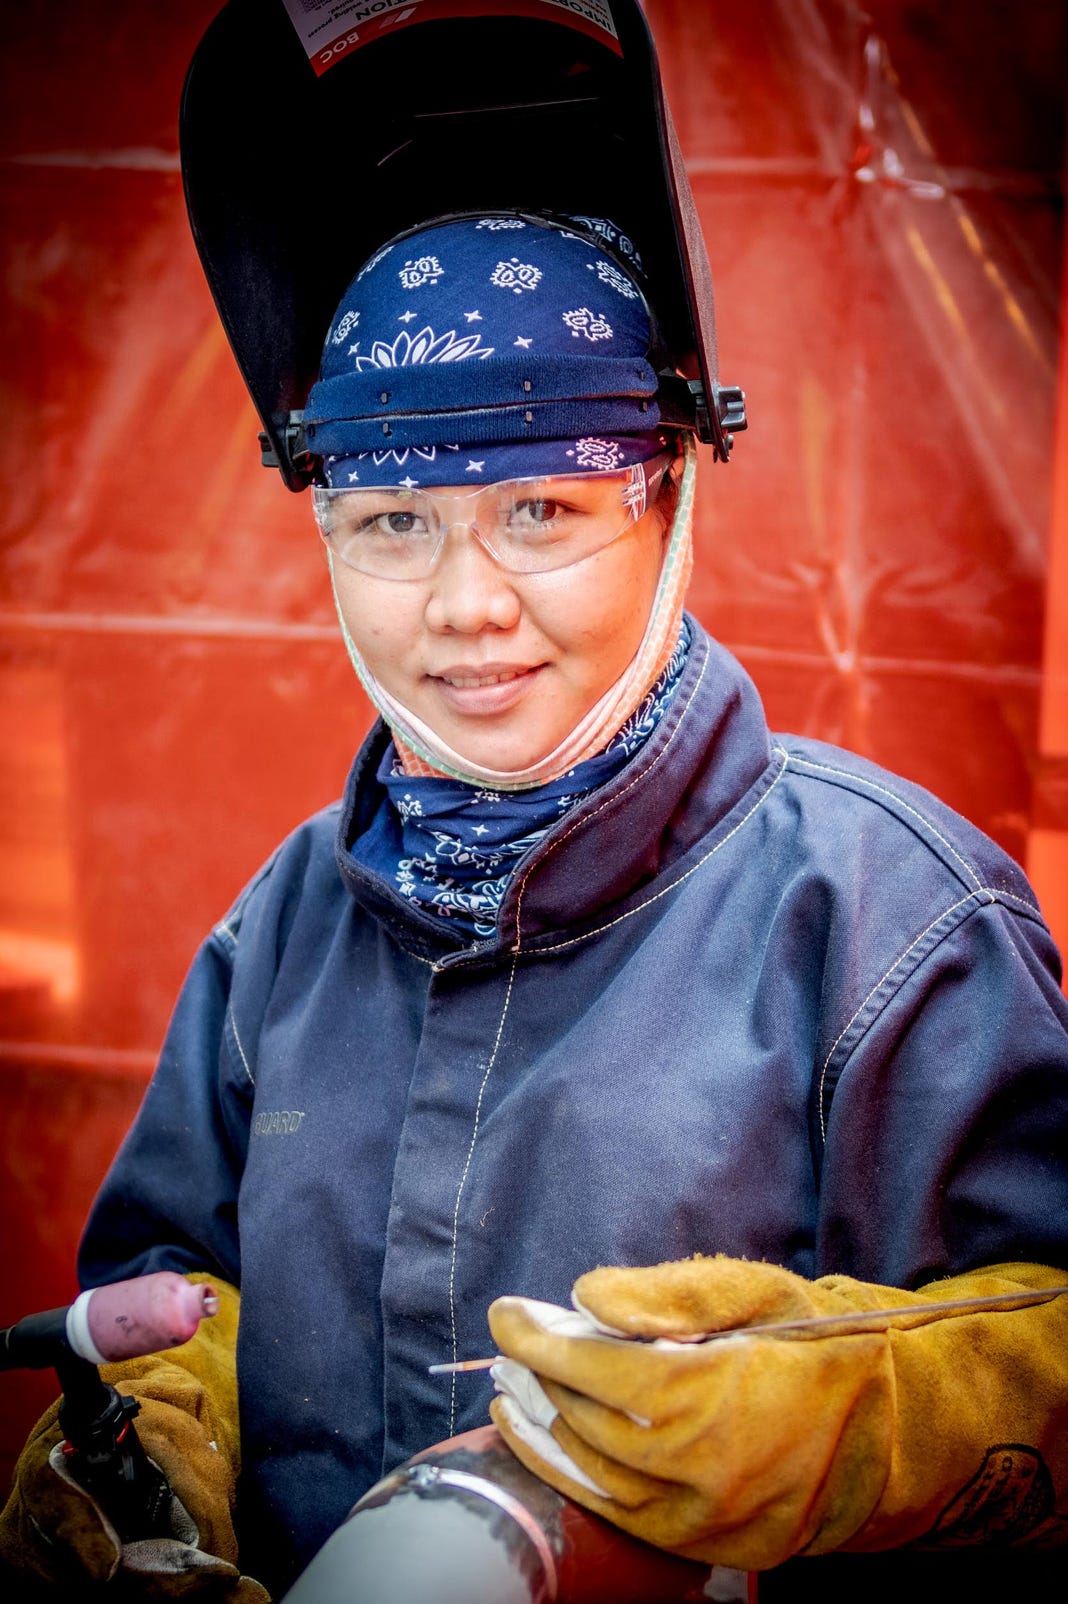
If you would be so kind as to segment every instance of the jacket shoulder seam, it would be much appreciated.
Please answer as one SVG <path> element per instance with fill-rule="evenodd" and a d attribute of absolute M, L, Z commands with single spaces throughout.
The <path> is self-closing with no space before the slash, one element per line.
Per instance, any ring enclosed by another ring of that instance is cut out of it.
<path fill-rule="evenodd" d="M 247 905 L 257 890 L 272 873 L 286 847 L 305 829 L 339 811 L 341 803 L 333 802 L 305 821 L 280 842 L 242 889 L 226 914 L 212 928 L 211 935 L 225 948 L 232 950 L 237 946 L 240 936 L 241 926 Z"/>
<path fill-rule="evenodd" d="M 223 1024 L 223 1039 L 232 1058 L 236 1055 L 241 1071 L 251 1087 L 255 1089 L 256 1081 L 240 1038 L 231 1000 L 227 1004 Z"/>
<path fill-rule="evenodd" d="M 1017 903 L 1042 923 L 1041 910 L 1034 901 L 1004 890 L 994 890 L 985 884 L 985 879 L 970 860 L 944 835 L 927 815 L 894 790 L 862 774 L 830 764 L 821 764 L 795 753 L 789 753 L 788 761 L 794 770 L 807 771 L 817 778 L 829 776 L 827 783 L 845 782 L 850 786 L 860 787 L 870 793 L 873 801 L 885 806 L 887 802 L 914 821 L 921 835 L 932 838 L 959 864 L 963 879 L 977 892 L 988 891 L 997 899 Z M 929 839 L 926 843 L 931 851 L 938 852 Z"/>
<path fill-rule="evenodd" d="M 849 1035 L 856 1027 L 855 1038 L 841 1055 L 844 1062 L 892 998 L 945 938 L 981 907 L 1003 906 L 1008 902 L 1019 902 L 1020 908 L 1007 908 L 1007 912 L 1027 916 L 1036 913 L 1032 903 L 981 884 L 977 889 L 948 906 L 902 949 L 871 988 L 837 1035 L 821 1066 L 817 1091 L 817 1101 L 821 1141 L 826 1141 L 828 1111 L 834 1085 L 827 1087 L 831 1064 Z M 882 1003 L 863 1024 L 859 1023 L 879 993 L 893 978 L 893 984 Z M 914 955 L 914 962 L 907 962 Z"/>
<path fill-rule="evenodd" d="M 271 874 L 282 848 L 280 844 L 246 885 L 224 917 L 213 926 L 211 934 L 224 948 L 231 952 L 237 947 L 244 913 L 251 898 L 259 887 Z"/>

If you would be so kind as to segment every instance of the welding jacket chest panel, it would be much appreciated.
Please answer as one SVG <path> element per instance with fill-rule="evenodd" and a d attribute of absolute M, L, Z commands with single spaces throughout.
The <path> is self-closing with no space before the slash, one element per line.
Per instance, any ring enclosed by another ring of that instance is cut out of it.
<path fill-rule="evenodd" d="M 769 1258 L 809 1276 L 836 1271 L 903 1286 L 999 1259 L 1068 1263 L 1068 1028 L 1053 950 L 1020 872 L 996 847 L 930 797 L 854 757 L 808 741 L 770 739 L 755 691 L 737 664 L 693 624 L 694 647 L 673 705 L 630 766 L 561 822 L 520 865 L 502 905 L 500 939 L 472 951 L 359 863 L 359 835 L 384 799 L 375 777 L 385 733 L 371 733 L 341 804 L 308 821 L 280 850 L 201 951 L 179 1001 L 156 1079 L 93 1211 L 82 1251 L 88 1283 L 164 1266 L 218 1268 L 243 1288 L 240 1342 L 246 1566 L 274 1581 L 302 1565 L 384 1467 L 487 1416 L 486 1376 L 428 1377 L 429 1363 L 487 1352 L 486 1305 L 500 1292 L 567 1302 L 572 1279 L 597 1263 L 650 1263 L 699 1251 Z"/>

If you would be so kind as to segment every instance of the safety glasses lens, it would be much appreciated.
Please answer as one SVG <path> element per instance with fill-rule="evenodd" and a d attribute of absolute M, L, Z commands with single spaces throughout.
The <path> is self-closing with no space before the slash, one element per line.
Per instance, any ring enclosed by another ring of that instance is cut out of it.
<path fill-rule="evenodd" d="M 448 531 L 460 524 L 472 531 L 502 567 L 514 572 L 542 572 L 576 563 L 612 542 L 645 510 L 648 486 L 663 473 L 659 460 L 616 474 L 580 475 L 506 481 L 467 492 L 449 493 L 415 489 L 314 488 L 315 516 L 324 539 L 341 561 L 368 575 L 398 579 L 426 577 L 433 569 Z"/>

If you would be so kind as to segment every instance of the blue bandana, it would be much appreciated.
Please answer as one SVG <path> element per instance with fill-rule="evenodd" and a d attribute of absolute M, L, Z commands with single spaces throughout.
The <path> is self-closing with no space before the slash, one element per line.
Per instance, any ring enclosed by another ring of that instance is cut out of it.
<path fill-rule="evenodd" d="M 667 439 L 659 424 L 656 372 L 650 362 L 651 323 L 632 246 L 608 223 L 584 218 L 573 220 L 611 242 L 627 267 L 566 225 L 502 215 L 435 224 L 384 246 L 360 271 L 344 295 L 327 336 L 319 380 L 308 397 L 304 417 L 309 449 L 323 459 L 323 475 L 331 487 L 432 486 L 485 483 L 533 475 L 620 470 L 657 454 Z"/>
<path fill-rule="evenodd" d="M 494 936 L 499 907 L 515 865 L 573 805 L 619 772 L 649 738 L 672 699 L 686 662 L 691 639 L 685 621 L 671 661 L 639 706 L 602 753 L 577 765 L 557 780 L 530 790 L 506 792 L 478 788 L 446 777 L 414 777 L 404 772 L 392 742 L 387 748 L 376 776 L 387 791 L 391 806 L 379 810 L 366 834 L 353 847 L 360 859 L 421 909 L 452 921 L 457 933 L 476 940 Z"/>

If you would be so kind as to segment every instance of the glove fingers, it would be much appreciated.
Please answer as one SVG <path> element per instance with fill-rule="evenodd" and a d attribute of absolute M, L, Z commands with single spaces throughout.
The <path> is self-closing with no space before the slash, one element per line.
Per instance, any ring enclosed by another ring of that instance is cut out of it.
<path fill-rule="evenodd" d="M 680 1483 L 664 1476 L 665 1467 L 671 1463 L 671 1454 L 663 1452 L 665 1431 L 659 1423 L 654 1431 L 649 1423 L 603 1406 L 556 1383 L 544 1382 L 544 1391 L 557 1413 L 549 1428 L 557 1442 L 566 1447 L 567 1454 L 616 1500 L 632 1508 L 636 1497 L 647 1498 L 650 1478 L 662 1492 L 677 1491 Z M 685 1430 L 692 1441 L 695 1427 L 688 1422 Z M 607 1479 L 591 1468 L 596 1462 Z"/>
<path fill-rule="evenodd" d="M 584 1274 L 574 1283 L 573 1302 L 601 1325 L 630 1336 L 685 1337 L 770 1321 L 803 1318 L 817 1312 L 809 1289 L 811 1284 L 779 1266 L 718 1256 L 665 1263 L 650 1267 L 625 1268 L 603 1267 Z"/>
<path fill-rule="evenodd" d="M 491 1418 L 513 1453 L 528 1470 L 573 1501 L 611 1520 L 617 1520 L 618 1507 L 592 1475 L 571 1458 L 566 1449 L 553 1434 L 554 1448 L 550 1449 L 544 1442 L 534 1439 L 520 1419 L 518 1425 L 516 1411 L 508 1398 L 497 1397 L 492 1400 L 490 1407 Z M 589 1461 L 593 1456 L 579 1444 L 580 1455 Z"/>
<path fill-rule="evenodd" d="M 634 1511 L 659 1498 L 677 1497 L 682 1489 L 679 1483 L 668 1481 L 617 1460 L 612 1453 L 599 1448 L 574 1429 L 561 1414 L 553 1423 L 552 1434 L 559 1447 L 580 1471 L 601 1488 L 615 1505 Z"/>
<path fill-rule="evenodd" d="M 925 1304 L 933 1301 L 1004 1294 L 1020 1287 L 1022 1301 L 1036 1286 L 1064 1284 L 1065 1274 L 1061 1269 L 1023 1264 L 1006 1264 L 932 1283 L 919 1292 L 876 1286 L 833 1274 L 812 1283 L 777 1265 L 716 1256 L 635 1268 L 605 1267 L 591 1271 L 576 1280 L 571 1301 L 600 1327 L 627 1336 L 683 1338 L 758 1324 L 911 1305 L 916 1307 L 915 1324 L 926 1324 Z"/>
<path fill-rule="evenodd" d="M 662 1339 L 652 1343 L 590 1335 L 562 1336 L 546 1330 L 521 1299 L 499 1299 L 490 1309 L 493 1334 L 502 1353 L 534 1373 L 547 1391 L 553 1382 L 633 1421 L 653 1422 L 661 1432 L 678 1420 L 683 1437 L 697 1420 L 712 1421 L 725 1397 L 734 1416 L 737 1412 L 739 1388 L 761 1394 L 760 1380 L 768 1374 L 769 1337 L 724 1337 L 713 1344 L 675 1343 Z M 784 1361 L 788 1368 L 801 1361 L 795 1353 Z M 801 1344 L 775 1344 L 795 1351 Z"/>
<path fill-rule="evenodd" d="M 609 1407 L 635 1415 L 649 1416 L 651 1388 L 659 1391 L 676 1370 L 689 1375 L 695 1362 L 708 1367 L 710 1350 L 683 1345 L 676 1349 L 655 1348 L 593 1334 L 570 1337 L 549 1332 L 526 1308 L 522 1299 L 502 1298 L 490 1307 L 490 1326 L 500 1352 L 526 1366 L 542 1380 L 554 1380 Z"/>
<path fill-rule="evenodd" d="M 233 1457 L 227 1450 L 232 1431 L 232 1420 L 200 1378 L 186 1368 L 155 1356 L 125 1361 L 121 1366 L 102 1367 L 102 1378 L 115 1386 L 120 1393 L 134 1393 L 142 1404 L 142 1412 L 138 1417 L 137 1430 L 144 1437 L 143 1426 L 147 1421 L 155 1404 L 165 1405 L 195 1421 L 207 1439 L 217 1441 L 220 1449 L 233 1464 Z"/>
<path fill-rule="evenodd" d="M 581 1440 L 616 1463 L 655 1476 L 667 1486 L 677 1479 L 666 1473 L 674 1465 L 680 1466 L 679 1483 L 687 1479 L 681 1467 L 696 1450 L 705 1458 L 705 1445 L 717 1439 L 721 1388 L 716 1381 L 695 1398 L 692 1381 L 677 1406 L 652 1418 L 608 1407 L 562 1385 L 547 1380 L 542 1383 L 544 1393 L 558 1415 Z"/>
<path fill-rule="evenodd" d="M 883 1338 L 832 1339 L 818 1345 L 754 1338 L 735 1349 L 736 1362 L 717 1364 L 715 1377 L 695 1370 L 671 1397 L 671 1407 L 647 1426 L 550 1381 L 543 1381 L 544 1394 L 558 1413 L 550 1432 L 571 1461 L 635 1518 L 631 1529 L 661 1546 L 676 1548 L 700 1542 L 707 1557 L 747 1568 L 780 1561 L 812 1539 L 820 1525 L 809 1506 L 828 1488 L 823 1518 L 839 1518 L 837 1495 L 829 1493 L 832 1478 L 848 1488 L 843 1519 L 849 1522 L 853 1508 L 868 1510 L 878 1497 L 887 1473 L 882 1446 L 890 1440 L 892 1411 L 886 1349 Z"/>
<path fill-rule="evenodd" d="M 139 1600 L 196 1600 L 198 1604 L 271 1604 L 267 1591 L 252 1578 L 241 1576 L 236 1566 L 200 1550 L 169 1539 L 149 1539 L 126 1545 L 123 1551 L 120 1596 L 125 1592 Z"/>
<path fill-rule="evenodd" d="M 753 1514 L 771 1485 L 820 1487 L 841 1447 L 844 1428 L 884 1439 L 889 1430 L 889 1353 L 882 1336 L 824 1340 L 820 1345 L 756 1338 L 683 1351 L 683 1364 L 654 1346 L 636 1349 L 650 1373 L 640 1391 L 646 1402 L 622 1411 L 549 1379 L 540 1377 L 543 1395 L 556 1415 L 550 1430 L 575 1463 L 618 1501 L 631 1507 L 639 1489 L 655 1482 L 660 1495 L 678 1507 L 700 1493 L 711 1509 L 730 1509 L 736 1518 Z M 857 1488 L 868 1483 L 871 1466 L 854 1465 L 850 1475 Z M 668 1357 L 671 1371 L 658 1377 L 650 1372 Z"/>
<path fill-rule="evenodd" d="M 506 1400 L 498 1399 L 491 1404 L 491 1415 L 511 1450 L 529 1470 L 565 1496 L 622 1529 L 660 1547 L 721 1564 L 748 1566 L 749 1560 L 728 1535 L 727 1540 L 708 1533 L 717 1531 L 699 1491 L 642 1475 L 593 1451 L 572 1433 L 561 1418 L 554 1423 L 553 1434 L 559 1450 L 572 1465 L 572 1476 L 560 1469 L 561 1461 L 548 1462 L 512 1429 L 504 1407 Z M 590 1491 L 588 1482 L 599 1480 L 611 1498 Z"/>
<path fill-rule="evenodd" d="M 635 1473 L 628 1465 L 616 1463 L 610 1446 L 603 1455 L 600 1448 L 601 1435 L 611 1436 L 611 1423 L 623 1418 L 550 1383 L 551 1400 L 535 1376 L 508 1360 L 493 1372 L 501 1394 L 490 1407 L 495 1421 L 507 1431 L 514 1447 L 516 1439 L 524 1445 L 524 1463 L 537 1466 L 537 1474 L 552 1481 L 551 1471 L 601 1498 L 608 1496 L 624 1507 L 640 1507 L 650 1497 L 649 1477 Z M 590 1424 L 584 1436 L 571 1430 L 560 1414 L 561 1402 L 580 1416 L 596 1411 L 610 1421 L 607 1433 L 600 1433 Z M 602 1485 L 590 1468 L 595 1465 L 610 1485 Z"/>
<path fill-rule="evenodd" d="M 252 1578 L 240 1575 L 236 1568 L 228 1566 L 221 1570 L 206 1570 L 195 1568 L 161 1573 L 138 1569 L 128 1569 L 124 1566 L 118 1573 L 109 1588 L 109 1596 L 113 1593 L 116 1604 L 162 1604 L 166 1601 L 186 1601 L 190 1604 L 271 1604 L 269 1592 Z"/>
<path fill-rule="evenodd" d="M 232 1521 L 235 1485 L 232 1467 L 226 1455 L 214 1447 L 199 1419 L 174 1404 L 144 1397 L 136 1425 L 146 1451 L 165 1473 L 174 1492 L 196 1522 L 201 1551 L 233 1566 L 237 1559 L 237 1543 Z"/>

